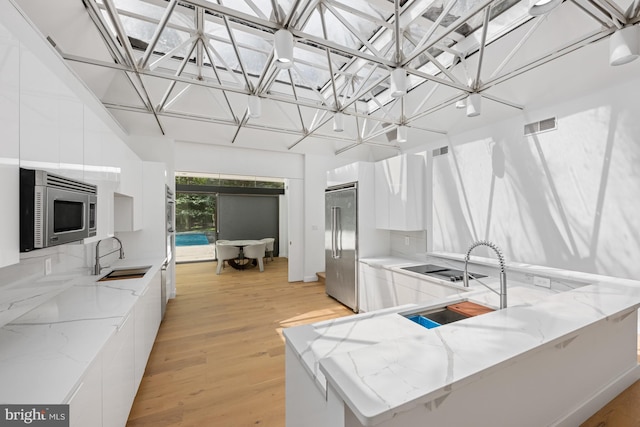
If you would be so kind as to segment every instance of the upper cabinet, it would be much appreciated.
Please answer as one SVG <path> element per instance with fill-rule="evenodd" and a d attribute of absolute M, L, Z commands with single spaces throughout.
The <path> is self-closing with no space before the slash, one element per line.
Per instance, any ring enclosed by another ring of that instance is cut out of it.
<path fill-rule="evenodd" d="M 376 227 L 382 229 L 410 231 L 421 230 L 425 229 L 424 212 L 424 176 L 425 160 L 423 156 L 417 155 L 404 154 L 375 163 L 375 207 Z"/>
<path fill-rule="evenodd" d="M 44 169 L 74 179 L 83 179 L 84 170 L 83 165 L 84 138 L 83 131 L 83 104 L 67 86 L 53 73 L 49 72 L 40 59 L 26 48 L 22 48 L 20 62 L 20 106 L 19 110 L 20 136 L 20 163 L 22 167 Z"/>
<path fill-rule="evenodd" d="M 0 78 L 0 126 L 2 130 L 2 140 L 0 144 L 0 180 L 3 184 L 3 205 L 9 207 L 0 210 L 0 233 L 2 237 L 0 241 L 0 268 L 19 262 L 19 222 L 17 205 L 19 205 L 19 140 L 20 133 L 19 120 L 19 101 L 20 97 L 19 88 L 20 77 L 19 72 L 19 42 L 0 23 Z"/>

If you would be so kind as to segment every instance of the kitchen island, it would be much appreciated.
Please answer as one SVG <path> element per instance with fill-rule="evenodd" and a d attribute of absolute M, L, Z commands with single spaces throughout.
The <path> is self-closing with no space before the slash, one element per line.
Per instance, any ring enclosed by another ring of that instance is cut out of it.
<path fill-rule="evenodd" d="M 287 426 L 329 426 L 497 425 L 539 426 L 544 425 L 577 425 L 640 377 L 637 361 L 637 309 L 640 304 L 640 282 L 530 267 L 534 274 L 545 271 L 557 280 L 581 284 L 562 292 L 546 289 L 542 292 L 526 283 L 527 266 L 513 266 L 515 279 L 509 282 L 510 307 L 427 330 L 404 316 L 418 308 L 433 307 L 463 298 L 496 308 L 496 295 L 482 287 L 473 287 L 460 293 L 421 305 L 404 305 L 286 330 L 287 348 Z M 380 259 L 380 267 L 393 271 L 413 261 Z"/>

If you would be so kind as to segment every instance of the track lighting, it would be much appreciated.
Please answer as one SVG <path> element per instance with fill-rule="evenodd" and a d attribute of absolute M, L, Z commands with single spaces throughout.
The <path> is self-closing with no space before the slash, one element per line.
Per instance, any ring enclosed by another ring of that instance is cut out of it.
<path fill-rule="evenodd" d="M 630 26 L 618 30 L 610 36 L 609 43 L 609 61 L 610 65 L 615 66 L 626 64 L 636 59 L 640 52 L 639 46 L 640 40 L 640 31 L 638 25 Z"/>
<path fill-rule="evenodd" d="M 543 15 L 549 12 L 561 4 L 563 0 L 531 0 L 529 3 L 529 14 L 533 16 L 538 16 Z"/>
<path fill-rule="evenodd" d="M 480 115 L 481 109 L 481 95 L 477 93 L 473 93 L 468 96 L 467 101 L 467 117 L 474 117 Z"/>
<path fill-rule="evenodd" d="M 407 141 L 408 129 L 407 127 L 403 125 L 399 125 L 397 128 L 397 134 L 396 141 L 399 143 L 403 143 Z"/>
<path fill-rule="evenodd" d="M 290 68 L 293 63 L 293 37 L 292 33 L 284 29 L 281 29 L 275 32 L 274 47 L 274 52 L 276 64 L 281 68 Z"/>
<path fill-rule="evenodd" d="M 259 118 L 261 115 L 261 100 L 258 96 L 254 95 L 250 95 L 248 98 L 248 114 L 250 118 Z"/>
<path fill-rule="evenodd" d="M 455 105 L 457 109 L 462 109 L 466 108 L 467 104 L 466 103 L 466 99 L 460 99 L 462 100 L 458 100 Z"/>
<path fill-rule="evenodd" d="M 334 115 L 333 120 L 333 131 L 336 132 L 342 132 L 344 129 L 343 125 L 344 119 L 344 114 L 340 112 L 338 112 Z"/>
<path fill-rule="evenodd" d="M 401 97 L 405 95 L 407 91 L 407 76 L 405 70 L 401 68 L 395 68 L 391 73 L 391 87 L 390 85 L 391 96 L 396 98 Z"/>

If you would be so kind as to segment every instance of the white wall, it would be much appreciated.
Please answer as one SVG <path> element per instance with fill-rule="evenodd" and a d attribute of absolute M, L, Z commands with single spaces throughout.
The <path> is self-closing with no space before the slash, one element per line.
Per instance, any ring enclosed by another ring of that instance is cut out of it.
<path fill-rule="evenodd" d="M 637 140 L 640 133 L 640 98 L 631 95 L 640 93 L 640 79 L 625 84 L 601 90 L 567 102 L 534 111 L 525 112 L 522 116 L 469 132 L 449 136 L 441 145 L 450 144 L 450 154 L 433 158 L 433 250 L 465 253 L 470 244 L 477 239 L 490 239 L 502 248 L 508 260 L 635 279 L 640 278 L 640 264 L 636 261 L 640 250 L 640 198 L 640 145 Z M 558 130 L 527 137 L 523 137 L 523 124 L 552 117 L 558 117 Z M 478 255 L 494 256 L 479 249 Z"/>
<path fill-rule="evenodd" d="M 304 186 L 305 208 L 304 222 L 305 242 L 305 274 L 304 281 L 317 281 L 316 273 L 325 271 L 324 249 L 325 209 L 324 191 L 326 187 L 326 170 L 333 165 L 332 159 L 324 156 L 317 156 L 307 155 L 305 158 L 305 179 Z"/>
<path fill-rule="evenodd" d="M 289 281 L 317 281 L 316 273 L 324 270 L 324 191 L 326 184 L 326 171 L 334 167 L 338 159 L 319 155 L 306 155 L 244 149 L 237 147 L 226 147 L 177 141 L 175 145 L 175 158 L 174 167 L 176 171 L 233 174 L 284 178 L 288 180 L 288 194 L 282 200 L 287 206 L 281 205 L 281 227 L 286 224 L 287 229 L 280 241 L 280 256 L 289 256 Z"/>
<path fill-rule="evenodd" d="M 217 145 L 200 144 L 179 141 L 175 142 L 175 159 L 174 166 L 176 171 L 189 172 L 200 172 L 286 178 L 304 179 L 304 159 L 303 155 L 245 149 L 231 146 L 227 148 Z"/>

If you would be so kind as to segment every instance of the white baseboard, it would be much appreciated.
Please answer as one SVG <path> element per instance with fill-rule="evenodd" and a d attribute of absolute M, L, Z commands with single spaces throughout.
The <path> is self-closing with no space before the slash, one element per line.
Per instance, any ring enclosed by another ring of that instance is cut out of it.
<path fill-rule="evenodd" d="M 314 282 L 319 280 L 317 275 L 315 274 L 311 275 L 313 276 L 305 276 L 303 280 L 305 282 Z"/>

